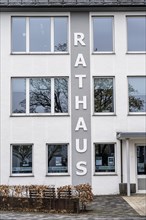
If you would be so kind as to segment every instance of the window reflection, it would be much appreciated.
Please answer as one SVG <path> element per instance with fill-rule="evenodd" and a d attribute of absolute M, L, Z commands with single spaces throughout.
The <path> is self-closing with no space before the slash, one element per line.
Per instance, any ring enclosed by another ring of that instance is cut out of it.
<path fill-rule="evenodd" d="M 50 30 L 50 18 L 34 17 L 36 18 L 30 18 L 30 51 L 33 52 L 45 52 L 50 51 L 50 37 L 51 39 Z"/>
<path fill-rule="evenodd" d="M 62 112 L 67 113 L 68 111 L 68 82 L 66 78 L 55 78 L 55 82 L 54 80 L 55 85 L 54 98 L 55 106 L 54 104 L 55 108 L 55 112 L 57 113 Z"/>
<path fill-rule="evenodd" d="M 138 146 L 137 149 L 137 174 L 140 175 L 146 175 L 146 146 Z"/>
<path fill-rule="evenodd" d="M 12 148 L 12 173 L 15 174 L 32 173 L 32 146 L 30 145 L 13 145 Z"/>
<path fill-rule="evenodd" d="M 23 79 L 19 78 L 16 78 L 18 79 L 12 79 L 12 113 L 25 113 L 26 111 L 26 80 L 22 78 Z"/>
<path fill-rule="evenodd" d="M 113 27 L 112 29 L 113 18 L 111 17 L 93 17 L 93 41 L 94 49 L 93 47 L 94 52 L 108 52 L 113 51 Z"/>
<path fill-rule="evenodd" d="M 67 173 L 68 171 L 68 163 L 67 148 L 67 144 L 62 144 L 64 145 L 57 144 L 59 145 L 48 145 L 48 173 Z"/>
<path fill-rule="evenodd" d="M 128 82 L 129 98 L 129 112 L 146 112 L 146 77 L 128 77 Z"/>
<path fill-rule="evenodd" d="M 51 112 L 51 80 L 47 78 L 33 78 L 35 79 L 30 79 L 30 113 L 47 113 Z"/>
<path fill-rule="evenodd" d="M 54 51 L 67 51 L 67 46 L 68 48 L 67 41 L 67 17 L 55 17 L 54 20 Z"/>
<path fill-rule="evenodd" d="M 94 111 L 97 112 L 114 112 L 114 104 L 113 87 L 113 79 L 111 78 L 95 78 L 94 81 Z"/>
<path fill-rule="evenodd" d="M 26 50 L 26 18 L 22 17 L 13 17 L 12 20 L 12 51 L 15 52 L 25 52 Z"/>
<path fill-rule="evenodd" d="M 127 20 L 128 43 L 128 51 L 146 51 L 146 17 L 128 17 Z"/>
<path fill-rule="evenodd" d="M 114 144 L 95 144 L 95 172 L 115 172 L 115 153 Z"/>

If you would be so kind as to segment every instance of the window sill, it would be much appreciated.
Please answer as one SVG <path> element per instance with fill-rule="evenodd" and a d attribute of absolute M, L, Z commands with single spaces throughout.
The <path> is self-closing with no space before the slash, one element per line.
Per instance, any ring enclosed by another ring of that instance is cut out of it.
<path fill-rule="evenodd" d="M 113 52 L 92 52 L 92 55 L 115 55 L 117 53 Z"/>
<path fill-rule="evenodd" d="M 142 52 L 143 51 L 132 51 L 134 52 L 130 51 L 125 53 L 128 55 L 145 55 L 146 53 L 146 51 Z"/>
<path fill-rule="evenodd" d="M 60 177 L 61 176 L 62 177 L 63 176 L 67 177 L 65 176 L 70 176 L 70 174 L 66 173 L 49 173 L 51 174 L 47 174 L 46 177 L 56 177 L 56 176 Z"/>
<path fill-rule="evenodd" d="M 94 176 L 118 176 L 118 174 L 116 173 L 110 173 L 104 172 L 106 173 L 94 173 Z"/>
<path fill-rule="evenodd" d="M 114 113 L 93 113 L 92 117 L 93 116 L 118 116 Z"/>
<path fill-rule="evenodd" d="M 43 52 L 11 52 L 10 55 L 69 55 L 69 52 L 45 52 L 47 53 Z"/>
<path fill-rule="evenodd" d="M 146 116 L 146 113 L 128 113 L 127 117 L 128 116 Z"/>
<path fill-rule="evenodd" d="M 8 177 L 34 177 L 34 175 L 32 174 L 29 175 L 25 174 L 12 174 Z"/>
<path fill-rule="evenodd" d="M 70 115 L 68 114 L 14 114 L 10 115 L 10 117 L 70 117 Z"/>

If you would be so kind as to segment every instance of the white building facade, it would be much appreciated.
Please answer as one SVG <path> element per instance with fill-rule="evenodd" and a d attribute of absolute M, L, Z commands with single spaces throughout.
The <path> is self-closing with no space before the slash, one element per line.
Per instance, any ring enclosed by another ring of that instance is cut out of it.
<path fill-rule="evenodd" d="M 93 1 L 50 1 L 46 0 L 18 1 L 0 1 L 0 125 L 0 184 L 13 185 L 19 184 L 23 185 L 38 184 L 61 186 L 66 185 L 77 185 L 83 183 L 91 184 L 94 194 L 119 194 L 119 188 L 123 183 L 127 183 L 127 194 L 130 195 L 130 184 L 134 186 L 133 192 L 146 193 L 146 0 L 134 1 L 130 0 L 126 1 L 99 0 Z"/>

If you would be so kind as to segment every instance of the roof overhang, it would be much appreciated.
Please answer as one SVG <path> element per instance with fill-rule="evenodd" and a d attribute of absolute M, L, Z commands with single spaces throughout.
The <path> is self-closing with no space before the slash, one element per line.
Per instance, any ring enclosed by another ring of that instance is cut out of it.
<path fill-rule="evenodd" d="M 117 132 L 117 138 L 118 140 L 133 139 L 145 139 L 146 141 L 146 132 Z"/>

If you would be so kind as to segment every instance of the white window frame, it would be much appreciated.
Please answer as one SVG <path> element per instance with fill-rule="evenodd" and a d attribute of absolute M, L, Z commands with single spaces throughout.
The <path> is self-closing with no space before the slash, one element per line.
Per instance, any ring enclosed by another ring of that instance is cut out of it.
<path fill-rule="evenodd" d="M 25 144 L 21 143 L 14 143 L 10 145 L 10 176 L 17 176 L 15 177 L 24 176 L 29 176 L 27 177 L 32 176 L 34 176 L 33 170 L 35 169 L 33 169 L 34 165 L 34 155 L 33 157 L 34 151 L 33 153 L 34 144 L 32 143 L 23 143 Z M 13 146 L 17 146 L 15 145 L 21 146 L 19 145 L 28 146 L 28 145 L 32 146 L 32 173 L 12 173 L 12 164 L 13 150 Z"/>
<path fill-rule="evenodd" d="M 70 174 L 70 169 L 69 171 L 70 165 L 69 167 L 71 155 L 70 154 L 69 143 L 60 142 L 58 143 L 47 143 L 46 146 L 46 176 L 69 176 Z M 67 166 L 68 172 L 66 173 L 67 172 L 63 173 L 64 172 L 61 173 L 57 172 L 59 173 L 55 172 L 57 173 L 48 173 L 48 149 L 49 145 L 67 145 L 67 159 L 68 163 Z"/>
<path fill-rule="evenodd" d="M 111 116 L 116 115 L 116 99 L 115 84 L 115 77 L 113 76 L 101 76 L 97 75 L 99 76 L 93 76 L 93 115 L 96 116 Z M 114 98 L 113 96 L 114 106 L 113 104 L 114 108 L 114 111 L 112 112 L 95 112 L 94 109 L 94 79 L 96 79 L 97 78 L 106 78 L 113 79 L 113 94 Z"/>
<path fill-rule="evenodd" d="M 42 15 L 37 16 L 39 15 L 22 16 L 18 15 L 14 16 L 16 15 L 11 16 L 11 54 L 68 54 L 69 52 L 69 44 L 70 46 L 69 37 L 69 15 L 62 15 L 58 14 L 60 15 L 49 15 L 51 16 L 44 15 L 40 16 Z M 34 17 L 35 19 L 35 17 L 40 18 L 44 17 L 49 18 L 51 19 L 50 23 L 51 27 L 50 34 L 51 34 L 50 39 L 50 51 L 44 51 L 40 52 L 34 51 L 36 52 L 31 52 L 29 46 L 29 19 Z M 24 17 L 26 20 L 26 51 L 24 52 L 22 51 L 18 52 L 12 51 L 12 19 L 16 17 Z M 66 17 L 67 19 L 67 51 L 55 51 L 54 48 L 54 35 L 55 37 L 54 28 L 54 18 L 56 18 L 57 17 Z"/>
<path fill-rule="evenodd" d="M 136 18 L 137 16 L 137 18 L 141 17 L 145 17 L 146 19 L 146 15 L 142 14 L 144 15 L 126 15 L 126 19 L 125 17 L 126 21 L 126 40 L 127 44 L 126 42 L 127 49 L 125 50 L 127 50 L 126 54 L 146 54 L 146 51 L 129 51 L 128 48 L 128 18 L 133 18 L 131 17 Z"/>
<path fill-rule="evenodd" d="M 132 78 L 133 77 L 137 78 L 144 77 L 146 78 L 146 76 L 144 75 L 134 75 L 136 76 L 132 75 L 128 75 L 127 78 L 127 95 L 128 93 L 127 98 L 127 104 L 128 108 L 127 111 L 129 116 L 133 116 L 131 115 L 135 116 L 139 116 L 137 115 L 141 116 L 142 114 L 142 116 L 146 115 L 146 112 L 130 112 L 129 109 L 129 83 L 128 79 L 131 77 Z"/>
<path fill-rule="evenodd" d="M 113 176 L 117 175 L 117 146 L 116 142 L 94 142 L 94 161 L 93 159 L 94 163 L 94 166 L 93 164 L 94 170 L 94 175 L 97 176 L 112 176 L 113 174 Z M 95 169 L 95 145 L 98 144 L 113 144 L 114 146 L 115 160 L 115 171 L 113 172 L 96 172 Z"/>
<path fill-rule="evenodd" d="M 69 114 L 69 98 L 70 100 L 69 95 L 69 77 L 67 76 L 59 76 L 51 77 L 45 76 L 47 77 L 43 76 L 44 77 L 40 76 L 35 77 L 31 76 L 33 77 L 12 77 L 11 80 L 11 116 L 20 116 L 18 117 L 25 116 L 68 116 Z M 29 84 L 30 79 L 36 79 L 38 78 L 47 78 L 51 80 L 51 112 L 49 113 L 30 113 L 29 109 L 30 99 L 29 90 L 30 92 L 30 82 Z M 55 113 L 54 108 L 54 79 L 57 78 L 66 78 L 66 79 L 68 83 L 68 112 L 66 113 Z M 27 80 L 26 81 L 26 113 L 13 113 L 12 110 L 12 95 L 13 97 L 12 90 L 12 79 L 19 79 L 18 78 Z"/>
<path fill-rule="evenodd" d="M 96 55 L 100 54 L 98 55 L 103 54 L 115 54 L 115 21 L 114 23 L 115 18 L 114 15 L 101 15 L 91 14 L 91 24 L 92 22 L 91 29 L 92 36 L 91 40 L 92 38 L 91 47 L 92 49 L 91 53 Z M 94 17 L 99 18 L 112 18 L 112 39 L 113 37 L 112 41 L 113 45 L 112 51 L 101 51 L 97 52 L 99 51 L 94 51 L 94 34 L 93 19 Z"/>

